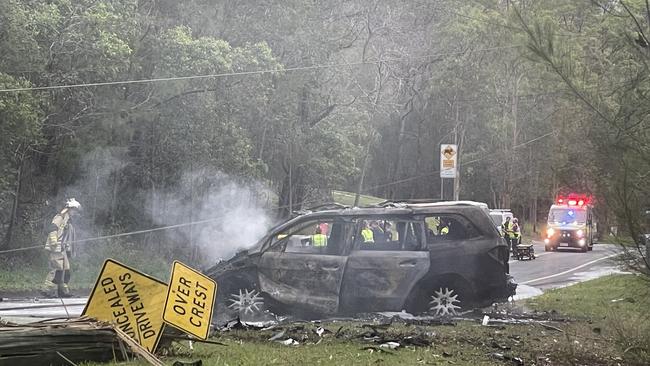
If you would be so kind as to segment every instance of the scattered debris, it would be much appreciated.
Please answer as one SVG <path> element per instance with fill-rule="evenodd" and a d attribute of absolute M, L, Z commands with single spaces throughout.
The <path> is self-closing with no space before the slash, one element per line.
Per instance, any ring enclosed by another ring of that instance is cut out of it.
<path fill-rule="evenodd" d="M 280 343 L 287 346 L 295 346 L 299 345 L 299 342 L 293 339 L 293 338 L 289 338 L 283 341 L 279 341 L 279 343 Z"/>
<path fill-rule="evenodd" d="M 497 348 L 501 350 L 509 350 L 512 348 L 509 346 L 500 344 L 495 341 L 494 340 L 491 344 L 491 345 L 493 348 Z"/>
<path fill-rule="evenodd" d="M 270 341 L 276 341 L 281 338 L 285 336 L 286 331 L 280 331 L 268 339 Z"/>
<path fill-rule="evenodd" d="M 487 326 L 490 319 L 491 318 L 487 315 L 484 315 L 482 322 L 483 327 L 484 326 Z"/>
<path fill-rule="evenodd" d="M 538 324 L 543 327 L 547 329 L 556 331 L 560 332 L 564 332 L 565 331 L 561 329 L 544 323 L 542 322 L 538 322 L 535 324 Z"/>
<path fill-rule="evenodd" d="M 514 365 L 522 366 L 525 364 L 522 358 L 510 356 L 502 353 L 493 353 L 489 355 L 495 359 L 507 361 L 512 361 Z"/>
<path fill-rule="evenodd" d="M 364 346 L 366 347 L 362 347 L 361 350 L 366 350 L 372 353 L 375 352 L 381 352 L 393 355 L 396 353 L 392 351 L 391 351 L 386 348 L 382 348 L 374 346 Z"/>
<path fill-rule="evenodd" d="M 399 348 L 401 346 L 400 343 L 391 341 L 385 343 L 383 343 L 379 345 L 380 348 L 384 348 L 395 349 Z"/>
<path fill-rule="evenodd" d="M 10 323 L 5 323 L 0 326 L 0 364 L 58 365 L 66 365 L 87 361 L 106 362 L 114 359 L 126 360 L 135 352 L 129 352 L 130 346 L 126 347 L 111 326 L 103 323 L 93 322 L 86 319 L 74 319 L 76 320 L 48 322 L 26 325 L 18 325 Z"/>
<path fill-rule="evenodd" d="M 636 301 L 632 298 L 631 298 L 627 297 L 629 298 L 624 298 L 614 299 L 610 301 L 613 303 L 621 302 L 623 301 L 631 303 L 633 303 Z"/>
<path fill-rule="evenodd" d="M 174 366 L 203 366 L 202 360 L 199 360 L 195 361 L 176 361 L 171 365 Z"/>

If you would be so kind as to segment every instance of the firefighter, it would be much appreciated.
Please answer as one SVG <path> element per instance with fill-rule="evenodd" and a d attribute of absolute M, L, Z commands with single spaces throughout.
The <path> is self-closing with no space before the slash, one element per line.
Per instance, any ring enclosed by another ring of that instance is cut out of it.
<path fill-rule="evenodd" d="M 322 228 L 321 226 L 317 226 L 317 227 L 314 234 L 312 235 L 311 240 L 313 246 L 316 247 L 323 247 L 327 246 L 327 237 L 326 235 L 322 233 Z"/>
<path fill-rule="evenodd" d="M 51 230 L 47 238 L 45 249 L 49 254 L 49 261 L 50 271 L 46 278 L 46 287 L 51 291 L 56 284 L 57 294 L 60 297 L 70 297 L 68 285 L 70 278 L 70 264 L 69 259 L 72 252 L 72 244 L 75 239 L 75 231 L 72 224 L 73 218 L 81 208 L 80 203 L 74 198 L 70 198 L 66 203 L 62 211 L 57 214 L 52 220 L 51 225 Z"/>

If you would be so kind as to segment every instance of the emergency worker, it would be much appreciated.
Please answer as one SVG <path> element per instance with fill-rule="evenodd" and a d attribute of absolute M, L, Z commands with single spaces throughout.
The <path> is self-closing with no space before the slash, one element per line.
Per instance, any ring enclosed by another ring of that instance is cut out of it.
<path fill-rule="evenodd" d="M 311 240 L 313 246 L 316 247 L 323 247 L 327 246 L 327 237 L 326 235 L 322 233 L 322 229 L 321 226 L 317 226 L 317 227 L 314 234 L 312 235 Z"/>
<path fill-rule="evenodd" d="M 373 234 L 373 238 L 374 242 L 386 242 L 386 235 L 383 229 L 382 229 L 377 221 L 372 221 L 370 225 L 370 228 Z"/>
<path fill-rule="evenodd" d="M 513 242 L 513 247 L 520 244 L 521 242 L 521 228 L 519 224 L 519 222 L 517 218 L 515 218 L 511 221 L 513 222 L 512 228 L 514 241 Z"/>
<path fill-rule="evenodd" d="M 439 228 L 439 235 L 445 235 L 449 234 L 449 224 L 447 221 L 443 220 L 441 220 Z"/>
<path fill-rule="evenodd" d="M 74 198 L 70 198 L 66 203 L 64 208 L 52 219 L 50 231 L 47 237 L 45 246 L 45 250 L 49 252 L 49 263 L 50 271 L 46 278 L 46 287 L 51 292 L 56 284 L 57 294 L 60 297 L 70 297 L 68 284 L 71 276 L 69 260 L 73 249 L 72 244 L 75 239 L 75 230 L 72 224 L 74 218 L 78 213 L 81 208 L 80 203 Z"/>
<path fill-rule="evenodd" d="M 373 232 L 369 227 L 367 221 L 363 221 L 363 227 L 361 231 L 361 234 L 363 238 L 363 242 L 366 243 L 374 243 L 374 237 Z"/>
<path fill-rule="evenodd" d="M 392 230 L 391 223 L 387 221 L 385 221 L 384 224 L 384 228 L 383 230 L 387 241 L 392 241 L 394 240 L 393 237 L 395 236 L 395 240 L 396 240 L 397 240 L 395 235 L 394 234 Z"/>
<path fill-rule="evenodd" d="M 511 237 L 512 239 L 513 235 L 513 224 L 510 217 L 506 217 L 506 219 L 502 226 L 503 235 L 506 240 L 507 243 L 510 251 L 512 251 L 513 250 Z"/>

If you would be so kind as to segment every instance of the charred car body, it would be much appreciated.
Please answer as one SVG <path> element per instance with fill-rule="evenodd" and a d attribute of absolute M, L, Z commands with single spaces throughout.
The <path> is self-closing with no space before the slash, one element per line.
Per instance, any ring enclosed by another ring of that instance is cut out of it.
<path fill-rule="evenodd" d="M 255 247 L 211 268 L 206 273 L 218 282 L 215 321 L 252 317 L 268 310 L 276 314 L 286 313 L 305 317 L 380 311 L 432 312 L 441 315 L 452 314 L 462 307 L 484 305 L 503 300 L 514 294 L 516 286 L 508 274 L 508 248 L 493 224 L 486 209 L 479 204 L 470 202 L 410 203 L 392 202 L 368 208 L 339 208 L 310 212 L 294 218 L 272 229 Z"/>

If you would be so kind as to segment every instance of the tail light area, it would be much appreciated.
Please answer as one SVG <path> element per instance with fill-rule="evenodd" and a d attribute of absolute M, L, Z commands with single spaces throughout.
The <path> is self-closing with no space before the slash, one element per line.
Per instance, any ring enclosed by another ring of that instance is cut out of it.
<path fill-rule="evenodd" d="M 495 260 L 500 264 L 504 266 L 505 273 L 509 273 L 509 259 L 510 255 L 508 247 L 505 240 L 501 239 L 496 246 L 492 248 L 488 251 L 488 255 Z"/>

